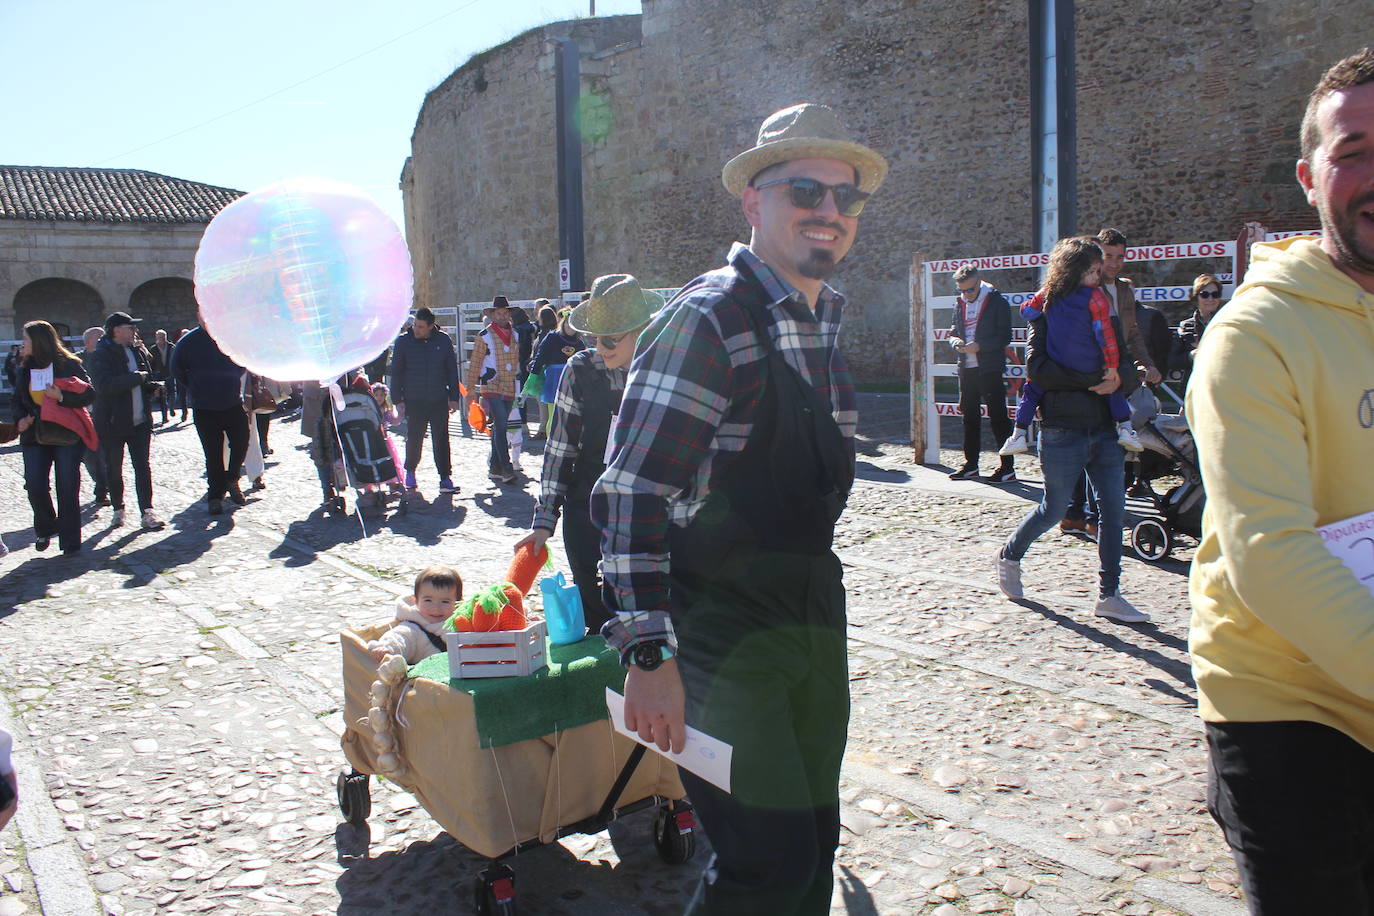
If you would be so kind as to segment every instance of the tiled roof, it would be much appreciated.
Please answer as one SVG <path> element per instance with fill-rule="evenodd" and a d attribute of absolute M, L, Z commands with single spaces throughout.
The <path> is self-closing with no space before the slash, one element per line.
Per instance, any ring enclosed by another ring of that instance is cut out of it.
<path fill-rule="evenodd" d="M 160 223 L 208 222 L 225 206 L 240 197 L 244 192 L 181 179 L 141 170 L 0 165 L 0 219 Z"/>

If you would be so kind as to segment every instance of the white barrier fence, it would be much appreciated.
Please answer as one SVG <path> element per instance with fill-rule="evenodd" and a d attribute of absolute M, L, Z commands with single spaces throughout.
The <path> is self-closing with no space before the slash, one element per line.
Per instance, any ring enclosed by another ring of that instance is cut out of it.
<path fill-rule="evenodd" d="M 952 273 L 965 264 L 974 264 L 981 274 L 995 271 L 1039 269 L 1048 264 L 1049 251 L 915 262 L 913 266 L 913 338 L 919 335 L 923 356 L 913 361 L 912 396 L 912 440 L 918 462 L 938 464 L 940 459 L 940 417 L 962 415 L 957 402 L 937 400 L 936 379 L 958 377 L 958 362 L 937 362 L 936 344 L 947 339 L 958 294 L 936 295 L 936 276 L 944 278 L 941 284 L 947 289 L 953 287 Z M 1200 260 L 1226 263 L 1229 269 L 1204 271 L 1217 275 L 1223 283 L 1223 298 L 1230 298 L 1235 288 L 1237 241 L 1210 241 L 1133 247 L 1126 250 L 1126 262 Z M 1010 380 L 1008 413 L 1013 416 L 1020 385 L 1025 379 L 1024 352 L 1028 328 L 1014 327 L 1004 378 Z M 1187 301 L 1191 296 L 1191 286 L 1142 286 L 1136 289 L 1138 301 L 1147 303 Z M 1018 310 L 1034 293 L 1024 292 L 1003 293 L 1013 311 L 1013 324 L 1022 323 Z"/>

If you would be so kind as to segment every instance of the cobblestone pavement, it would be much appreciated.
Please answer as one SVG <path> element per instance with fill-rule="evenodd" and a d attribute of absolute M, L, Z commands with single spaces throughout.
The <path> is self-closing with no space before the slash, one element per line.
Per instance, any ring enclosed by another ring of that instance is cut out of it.
<path fill-rule="evenodd" d="M 453 562 L 470 582 L 496 580 L 531 513 L 533 487 L 500 489 L 484 480 L 486 440 L 453 437 L 461 493 L 440 497 L 432 464 L 421 466 L 420 491 L 409 514 L 365 519 L 325 517 L 297 426 L 276 420 L 266 489 L 224 517 L 205 515 L 198 444 L 190 424 L 158 429 L 154 446 L 156 503 L 170 524 L 161 533 L 109 528 L 110 511 L 86 506 L 86 551 L 77 559 L 34 552 L 17 448 L 0 449 L 0 531 L 14 553 L 0 563 L 0 651 L 5 699 L 0 717 L 16 734 L 23 801 L 14 825 L 0 835 L 0 913 L 250 913 L 471 913 L 470 883 L 483 861 L 443 833 L 409 794 L 373 780 L 373 813 L 365 831 L 341 823 L 333 782 L 342 765 L 338 630 L 388 617 L 390 603 L 424 562 Z M 1156 568 L 1127 557 L 1122 586 L 1158 623 L 1129 627 L 1091 616 L 1096 555 L 1090 542 L 1053 533 L 1036 544 L 1024 563 L 1028 599 L 1009 603 L 991 583 L 992 554 L 1039 494 L 1035 459 L 1022 458 L 1025 480 L 1008 486 L 949 481 L 940 470 L 912 465 L 905 397 L 865 395 L 860 479 L 838 536 L 850 597 L 853 721 L 843 777 L 844 829 L 833 912 L 857 914 L 1241 914 L 1236 873 L 1204 806 L 1204 756 L 1185 644 L 1187 550 Z M 595 836 L 570 838 L 515 859 L 523 913 L 666 914 L 680 912 L 707 850 L 680 868 L 660 864 L 642 814 Z M 538 456 L 526 454 L 524 468 L 537 474 Z"/>

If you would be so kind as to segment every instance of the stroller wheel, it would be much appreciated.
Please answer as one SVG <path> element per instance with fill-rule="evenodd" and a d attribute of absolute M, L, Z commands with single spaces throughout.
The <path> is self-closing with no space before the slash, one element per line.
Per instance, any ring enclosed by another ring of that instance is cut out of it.
<path fill-rule="evenodd" d="M 1130 543 L 1133 552 L 1141 559 L 1147 562 L 1158 562 L 1168 557 L 1172 547 L 1172 539 L 1168 528 L 1160 519 L 1146 518 L 1137 523 L 1131 530 Z"/>

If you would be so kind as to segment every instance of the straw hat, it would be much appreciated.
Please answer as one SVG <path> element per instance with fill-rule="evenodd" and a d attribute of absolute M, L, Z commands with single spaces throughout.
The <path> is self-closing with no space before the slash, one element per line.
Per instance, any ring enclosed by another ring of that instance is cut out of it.
<path fill-rule="evenodd" d="M 647 325 L 655 312 L 663 307 L 665 301 L 658 294 L 643 290 L 635 277 L 627 274 L 613 274 L 597 278 L 592 285 L 590 298 L 575 308 L 569 317 L 569 324 L 580 333 L 602 336 L 613 336 L 639 329 Z"/>
<path fill-rule="evenodd" d="M 737 198 L 758 172 L 774 164 L 803 158 L 821 158 L 836 159 L 853 165 L 857 169 L 859 190 L 871 193 L 883 182 L 888 170 L 888 162 L 874 150 L 852 141 L 842 127 L 834 110 L 822 104 L 804 103 L 776 112 L 765 119 L 759 130 L 756 145 L 730 160 L 723 168 L 722 180 L 727 190 Z"/>

